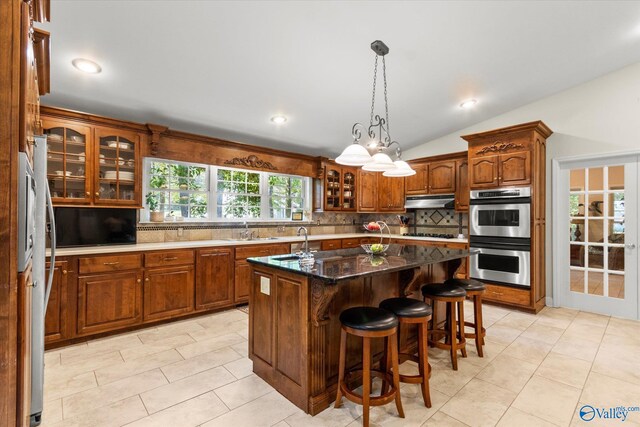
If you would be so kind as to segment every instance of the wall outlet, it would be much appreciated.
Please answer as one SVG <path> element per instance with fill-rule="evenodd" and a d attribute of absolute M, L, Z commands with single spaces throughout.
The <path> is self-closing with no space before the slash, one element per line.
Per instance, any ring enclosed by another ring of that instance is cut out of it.
<path fill-rule="evenodd" d="M 280 233 L 284 233 L 285 231 L 285 226 L 278 226 L 277 228 L 277 232 Z"/>
<path fill-rule="evenodd" d="M 183 237 L 184 233 L 184 228 L 180 227 L 178 227 L 177 232 L 177 237 Z"/>
<path fill-rule="evenodd" d="M 270 278 L 262 276 L 260 278 L 260 292 L 267 295 L 270 295 Z"/>

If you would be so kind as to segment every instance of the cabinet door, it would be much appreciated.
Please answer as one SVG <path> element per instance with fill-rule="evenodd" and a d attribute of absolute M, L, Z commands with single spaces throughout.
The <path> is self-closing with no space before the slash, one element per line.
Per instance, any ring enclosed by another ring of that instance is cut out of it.
<path fill-rule="evenodd" d="M 235 303 L 244 303 L 248 302 L 249 298 L 249 289 L 251 282 L 252 278 L 251 274 L 252 270 L 251 265 L 245 260 L 237 260 L 235 264 L 235 298 L 234 296 Z"/>
<path fill-rule="evenodd" d="M 456 179 L 455 204 L 455 211 L 467 211 L 469 208 L 470 192 L 468 174 L 468 161 L 465 159 L 456 161 L 456 170 L 457 168 Z"/>
<path fill-rule="evenodd" d="M 428 190 L 428 167 L 426 163 L 419 163 L 417 164 L 411 164 L 411 166 L 416 172 L 416 174 L 405 178 L 405 191 L 407 195 L 416 194 L 426 194 Z"/>
<path fill-rule="evenodd" d="M 126 326 L 135 325 L 141 322 L 142 295 L 141 288 L 141 273 L 137 271 L 93 275 L 80 277 L 78 281 L 78 317 L 77 322 L 78 334 L 84 335 L 108 331 Z"/>
<path fill-rule="evenodd" d="M 498 176 L 500 185 L 523 185 L 530 184 L 531 180 L 531 171 L 530 152 L 522 152 L 506 154 L 501 154 L 499 157 L 499 172 Z"/>
<path fill-rule="evenodd" d="M 498 186 L 498 156 L 487 156 L 470 159 L 469 177 L 470 189 L 479 188 L 493 188 Z"/>
<path fill-rule="evenodd" d="M 357 195 L 358 205 L 357 207 L 359 212 L 373 212 L 377 211 L 378 201 L 378 173 L 365 171 L 360 168 L 357 172 Z"/>
<path fill-rule="evenodd" d="M 233 304 L 234 300 L 234 290 L 233 286 L 234 282 L 234 261 L 232 249 L 209 249 L 205 250 L 199 250 L 197 254 L 196 265 L 195 304 L 196 310 L 202 310 L 222 306 L 227 306 Z"/>
<path fill-rule="evenodd" d="M 428 180 L 429 184 L 429 194 L 446 194 L 455 192 L 456 180 L 456 166 L 455 161 L 442 161 L 440 162 L 436 162 L 429 164 L 429 176 Z"/>
<path fill-rule="evenodd" d="M 72 122 L 42 118 L 43 133 L 47 135 L 47 175 L 53 203 L 58 204 L 91 204 L 93 199 L 91 184 L 92 164 L 90 160 L 92 155 L 90 140 L 92 136 L 90 127 L 77 125 Z"/>
<path fill-rule="evenodd" d="M 321 249 L 324 251 L 340 249 L 342 248 L 342 244 L 341 240 L 337 239 L 333 239 L 335 240 L 325 240 L 321 242 Z"/>
<path fill-rule="evenodd" d="M 343 211 L 356 211 L 356 199 L 357 187 L 356 170 L 351 168 L 342 168 L 342 178 L 343 176 L 341 195 L 341 206 Z"/>
<path fill-rule="evenodd" d="M 144 286 L 144 309 L 143 320 L 147 321 L 164 319 L 190 312 L 194 310 L 194 267 L 192 265 L 177 267 L 148 269 L 145 273 Z"/>
<path fill-rule="evenodd" d="M 94 189 L 94 203 L 102 205 L 124 206 L 141 206 L 140 184 L 141 180 L 140 161 L 140 151 L 141 137 L 138 133 L 106 128 L 96 128 L 95 132 Z"/>
<path fill-rule="evenodd" d="M 378 207 L 377 211 L 382 212 L 399 212 L 404 211 L 404 179 L 397 177 L 386 177 L 381 174 L 378 178 Z"/>
<path fill-rule="evenodd" d="M 342 171 L 340 167 L 329 165 L 327 165 L 325 175 L 325 210 L 331 211 L 334 210 L 340 210 L 341 206 L 342 182 Z"/>
<path fill-rule="evenodd" d="M 56 261 L 54 267 L 53 278 L 50 295 L 46 311 L 45 322 L 45 344 L 52 342 L 59 341 L 68 338 L 67 329 L 67 284 L 68 282 L 67 261 Z M 50 264 L 47 264 L 47 269 L 49 269 Z"/>

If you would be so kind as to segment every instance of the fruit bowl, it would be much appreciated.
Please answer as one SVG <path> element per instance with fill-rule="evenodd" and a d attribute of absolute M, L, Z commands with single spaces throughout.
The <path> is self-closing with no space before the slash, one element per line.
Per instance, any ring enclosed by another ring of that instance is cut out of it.
<path fill-rule="evenodd" d="M 389 248 L 389 244 L 362 244 L 361 246 L 365 251 L 367 253 L 373 255 L 379 255 L 384 254 L 387 249 Z"/>

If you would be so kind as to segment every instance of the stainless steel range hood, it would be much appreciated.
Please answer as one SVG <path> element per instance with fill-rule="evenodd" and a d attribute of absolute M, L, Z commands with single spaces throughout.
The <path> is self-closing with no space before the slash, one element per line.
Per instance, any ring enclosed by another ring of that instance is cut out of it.
<path fill-rule="evenodd" d="M 454 194 L 445 194 L 443 195 L 429 195 L 407 196 L 405 202 L 405 209 L 436 209 L 441 208 L 454 209 Z"/>

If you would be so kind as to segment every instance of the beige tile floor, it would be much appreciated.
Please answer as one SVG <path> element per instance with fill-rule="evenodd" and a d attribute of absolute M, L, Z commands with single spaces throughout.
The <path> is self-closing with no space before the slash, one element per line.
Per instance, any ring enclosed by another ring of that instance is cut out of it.
<path fill-rule="evenodd" d="M 46 352 L 46 365 L 44 426 L 148 426 L 213 427 L 272 426 L 283 427 L 314 426 L 349 427 L 361 424 L 362 408 L 346 401 L 341 409 L 330 408 L 315 417 L 307 416 L 254 374 L 247 353 L 247 315 L 236 309 Z M 432 368 L 431 388 L 433 408 L 424 408 L 418 386 L 405 384 L 401 389 L 406 419 L 398 418 L 393 404 L 371 409 L 371 425 L 398 426 L 540 426 L 611 425 L 640 426 L 640 413 L 630 413 L 625 422 L 598 420 L 588 423 L 581 421 L 577 411 L 584 403 L 595 407 L 640 406 L 640 322 L 624 320 L 564 309 L 546 308 L 536 316 L 485 305 L 484 316 L 487 334 L 484 358 L 478 358 L 473 345 L 469 345 L 469 358 L 459 360 L 459 371 L 451 371 L 447 352 L 430 349 Z M 415 370 L 416 366 L 408 362 L 402 366 L 402 370 Z"/>

